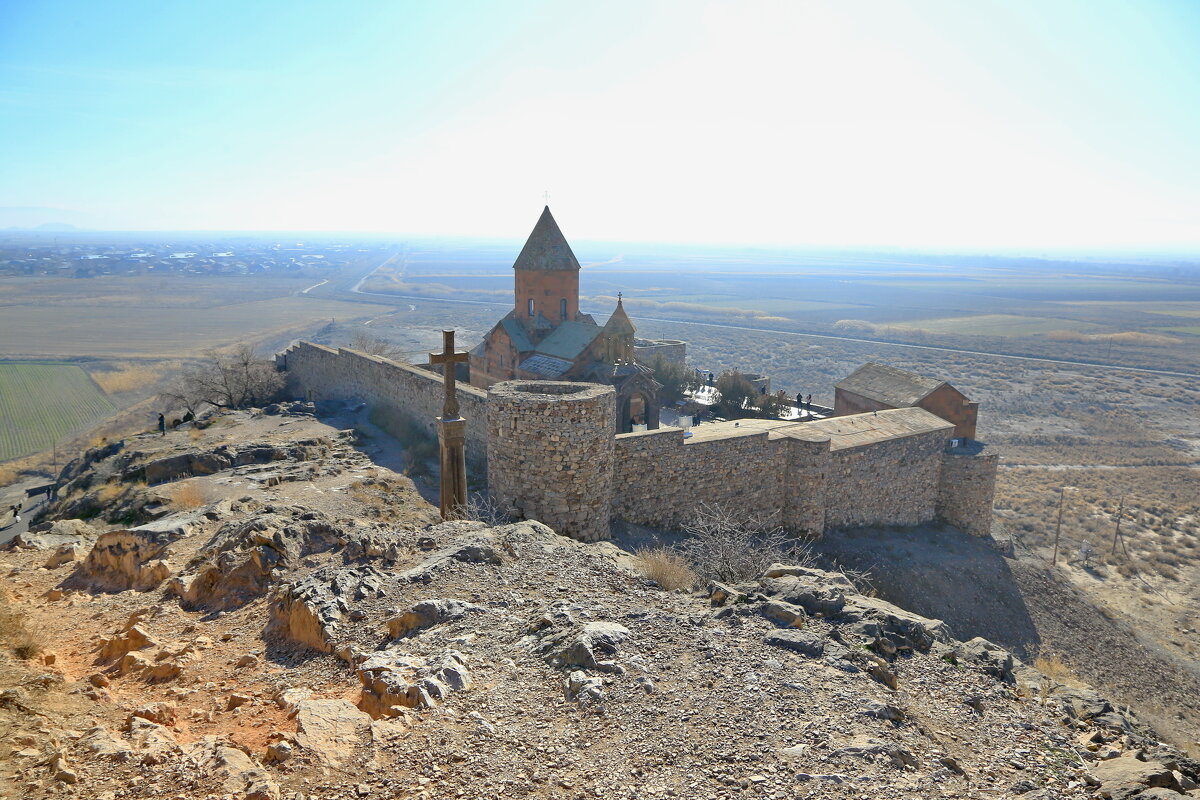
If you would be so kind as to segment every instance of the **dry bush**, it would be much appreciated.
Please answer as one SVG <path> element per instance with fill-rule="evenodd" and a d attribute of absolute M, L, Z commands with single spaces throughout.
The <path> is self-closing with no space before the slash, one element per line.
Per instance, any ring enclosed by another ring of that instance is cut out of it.
<path fill-rule="evenodd" d="M 193 427 L 188 431 L 188 437 L 190 441 L 194 442 L 198 442 L 202 438 L 203 434 L 201 430 L 197 428 Z"/>
<path fill-rule="evenodd" d="M 788 535 L 778 523 L 778 513 L 743 514 L 731 511 L 717 504 L 701 503 L 693 517 L 683 527 L 689 538 L 680 545 L 680 552 L 703 579 L 725 582 L 738 582 L 756 578 L 773 563 L 783 560 L 803 566 L 816 566 L 816 559 L 806 545 Z"/>
<path fill-rule="evenodd" d="M 1047 643 L 1043 643 L 1032 649 L 1033 655 L 1032 666 L 1038 671 L 1055 681 L 1070 685 L 1080 685 L 1079 679 L 1058 653 Z"/>
<path fill-rule="evenodd" d="M 106 393 L 112 394 L 136 391 L 152 385 L 157 381 L 162 373 L 160 369 L 138 364 L 129 364 L 118 369 L 93 373 L 91 376 Z"/>
<path fill-rule="evenodd" d="M 19 476 L 19 471 L 15 466 L 7 465 L 0 465 L 0 487 L 4 487 L 16 482 Z"/>
<path fill-rule="evenodd" d="M 655 582 L 663 589 L 669 591 L 681 590 L 688 591 L 694 589 L 699 582 L 699 577 L 688 563 L 687 559 L 675 550 L 663 547 L 639 549 L 636 553 L 639 570 L 644 577 Z"/>
<path fill-rule="evenodd" d="M 457 519 L 482 522 L 492 527 L 508 524 L 513 521 L 511 517 L 489 494 L 479 492 L 468 495 L 467 504 L 458 510 Z"/>
<path fill-rule="evenodd" d="M 96 493 L 96 497 L 99 502 L 105 504 L 111 503 L 125 493 L 126 487 L 119 483 L 109 483 L 101 487 Z"/>
<path fill-rule="evenodd" d="M 24 614 L 15 607 L 7 594 L 0 590 L 0 641 L 4 642 L 19 659 L 27 660 L 39 655 L 42 649 L 41 638 L 36 631 L 31 630 Z"/>
<path fill-rule="evenodd" d="M 171 494 L 171 502 L 173 507 L 179 510 L 195 509 L 207 505 L 210 501 L 209 492 L 202 486 L 194 482 L 186 482 L 175 487 Z"/>

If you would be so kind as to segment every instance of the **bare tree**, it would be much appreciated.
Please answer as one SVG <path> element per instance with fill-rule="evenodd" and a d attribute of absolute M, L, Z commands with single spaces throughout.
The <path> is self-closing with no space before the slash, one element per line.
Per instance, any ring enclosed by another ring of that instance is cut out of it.
<path fill-rule="evenodd" d="M 203 361 L 186 369 L 163 395 L 165 399 L 195 414 L 200 407 L 207 404 L 222 408 L 241 408 L 268 402 L 283 389 L 284 382 L 273 361 L 258 357 L 252 345 L 240 344 L 227 351 L 207 351 Z"/>
<path fill-rule="evenodd" d="M 778 523 L 778 513 L 737 514 L 719 505 L 703 503 L 699 506 L 692 518 L 683 528 L 689 537 L 679 548 L 693 567 L 703 578 L 725 582 L 736 582 L 755 578 L 773 563 L 785 558 L 791 563 L 813 567 L 815 559 L 806 545 L 788 535 Z"/>
<path fill-rule="evenodd" d="M 350 344 L 350 349 L 404 363 L 408 363 L 403 350 L 391 342 L 372 336 L 365 331 L 359 330 L 353 337 Z"/>

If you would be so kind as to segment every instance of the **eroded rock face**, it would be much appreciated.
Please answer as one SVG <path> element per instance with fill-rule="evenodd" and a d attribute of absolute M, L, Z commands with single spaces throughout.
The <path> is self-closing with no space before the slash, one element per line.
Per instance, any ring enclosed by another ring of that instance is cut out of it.
<path fill-rule="evenodd" d="M 247 754 L 224 739 L 214 736 L 207 736 L 186 746 L 184 752 L 200 769 L 220 780 L 225 791 L 248 800 L 279 800 L 279 789 L 268 772 L 254 762 Z"/>
<path fill-rule="evenodd" d="M 356 670 L 364 691 L 358 707 L 375 718 L 400 716 L 404 709 L 418 709 L 432 707 L 442 702 L 451 692 L 465 690 L 473 684 L 462 653 L 450 650 L 427 663 L 394 648 L 369 655 Z"/>
<path fill-rule="evenodd" d="M 188 535 L 200 521 L 196 514 L 176 514 L 139 527 L 105 533 L 98 537 L 87 557 L 72 576 L 70 581 L 105 591 L 119 592 L 127 590 L 148 591 L 155 588 L 171 575 L 172 569 L 169 563 L 172 544 Z"/>
<path fill-rule="evenodd" d="M 278 589 L 271 604 L 268 632 L 299 644 L 324 652 L 333 652 L 333 635 L 337 626 L 349 610 L 349 603 L 381 594 L 386 576 L 381 571 L 368 565 L 354 567 L 324 568 L 298 581 L 286 584 Z"/>
<path fill-rule="evenodd" d="M 410 610 L 388 620 L 389 635 L 393 638 L 399 638 L 420 630 L 464 618 L 470 613 L 487 613 L 487 608 L 455 599 L 435 599 L 418 602 Z"/>
<path fill-rule="evenodd" d="M 345 699 L 311 699 L 298 702 L 296 715 L 297 729 L 296 742 L 302 747 L 311 751 L 328 763 L 336 766 L 350 759 L 356 747 L 364 742 L 370 727 L 371 717 Z"/>

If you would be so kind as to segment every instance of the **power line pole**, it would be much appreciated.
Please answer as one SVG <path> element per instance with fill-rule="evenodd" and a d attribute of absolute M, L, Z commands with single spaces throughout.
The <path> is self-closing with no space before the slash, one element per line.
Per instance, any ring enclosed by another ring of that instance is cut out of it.
<path fill-rule="evenodd" d="M 1059 550 L 1059 545 L 1065 495 L 1066 487 L 1064 486 L 1060 488 L 1060 502 L 1058 508 L 1057 520 L 1054 543 L 1054 548 L 1052 562 L 1052 566 L 1055 566 L 1057 562 L 1057 557 Z"/>
<path fill-rule="evenodd" d="M 1120 531 L 1123 514 L 1124 497 L 1122 496 L 1120 499 L 1112 547 L 1111 554 L 1115 556 L 1118 540 L 1120 536 Z M 1122 540 L 1122 549 L 1125 550 L 1124 545 Z M 1129 554 L 1125 551 L 1127 556 Z"/>

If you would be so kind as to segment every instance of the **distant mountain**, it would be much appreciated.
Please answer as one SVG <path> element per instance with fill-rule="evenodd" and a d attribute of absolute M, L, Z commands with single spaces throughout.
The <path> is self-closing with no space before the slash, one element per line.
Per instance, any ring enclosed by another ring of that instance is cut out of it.
<path fill-rule="evenodd" d="M 12 231 L 33 231 L 56 232 L 74 232 L 87 230 L 68 223 L 54 222 L 48 222 L 33 227 L 21 226 L 10 226 L 5 230 Z"/>

